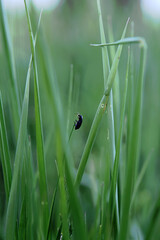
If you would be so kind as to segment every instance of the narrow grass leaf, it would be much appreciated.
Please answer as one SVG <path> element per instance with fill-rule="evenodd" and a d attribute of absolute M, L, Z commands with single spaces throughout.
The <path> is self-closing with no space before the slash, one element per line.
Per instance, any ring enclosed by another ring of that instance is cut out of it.
<path fill-rule="evenodd" d="M 119 131 L 118 139 L 116 149 L 115 161 L 114 162 L 112 178 L 111 183 L 111 188 L 110 193 L 109 204 L 111 211 L 111 220 L 113 224 L 114 209 L 115 205 L 116 193 L 116 187 L 118 175 L 119 163 L 120 151 L 121 143 L 123 128 L 125 112 L 126 100 L 127 96 L 128 82 L 128 75 L 129 69 L 130 57 L 130 53 L 129 51 L 128 58 L 127 68 L 126 75 L 125 84 L 123 98 L 121 110 L 120 126 Z"/>
<path fill-rule="evenodd" d="M 119 40 L 114 42 L 101 44 L 91 44 L 91 46 L 98 47 L 112 46 L 129 44 L 133 44 L 137 43 L 142 44 L 143 47 L 144 45 L 145 39 L 141 37 L 136 37 L 137 36 L 133 37 L 130 37 Z"/>
<path fill-rule="evenodd" d="M 74 74 L 73 76 L 74 72 L 74 69 L 72 64 L 71 63 L 70 70 L 70 76 L 69 87 L 68 102 L 68 106 L 67 121 L 67 132 L 69 136 L 70 119 L 71 115 L 72 104 L 73 90 L 73 86 Z"/>
<path fill-rule="evenodd" d="M 10 154 L 9 150 L 7 134 L 5 120 L 4 112 L 3 107 L 3 105 L 1 93 L 0 91 L 0 141 L 1 157 L 2 163 L 3 175 L 4 179 L 5 189 L 7 200 L 8 202 L 10 190 L 12 178 L 12 172 L 11 165 Z"/>
<path fill-rule="evenodd" d="M 17 82 L 15 64 L 14 59 L 12 46 L 11 39 L 9 32 L 9 30 L 6 13 L 3 6 L 3 2 L 4 1 L 0 0 L 0 20 L 1 24 L 2 38 L 6 57 L 9 73 L 10 79 L 10 83 L 9 83 L 12 90 L 10 92 L 11 96 L 10 97 L 11 101 L 10 101 L 13 119 L 15 130 L 16 139 L 18 137 L 19 123 L 20 114 L 21 110 L 20 97 L 19 95 Z"/>
<path fill-rule="evenodd" d="M 116 74 L 112 89 L 113 89 L 113 104 L 114 116 L 114 120 L 115 138 L 115 143 L 117 143 L 118 137 L 119 128 L 120 114 L 120 96 L 119 79 L 119 75 L 117 70 Z M 111 18 L 108 18 L 108 36 L 109 42 L 114 42 L 113 30 L 112 25 Z M 115 46 L 113 46 L 109 48 L 109 52 L 111 57 L 111 63 L 112 61 L 113 63 L 116 52 Z"/>
<path fill-rule="evenodd" d="M 29 89 L 30 77 L 31 65 L 30 63 L 27 76 L 25 89 L 23 102 L 22 109 L 20 124 L 18 139 L 16 150 L 15 161 L 12 182 L 7 210 L 6 225 L 6 239 L 9 240 L 13 239 L 13 238 L 15 234 L 15 227 L 16 223 L 18 198 L 19 198 L 18 190 L 20 182 L 19 179 L 22 167 L 23 160 L 24 156 L 24 152 L 25 144 L 27 129 L 28 106 L 29 98 Z"/>
<path fill-rule="evenodd" d="M 35 47 L 32 29 L 30 18 L 27 5 L 25 0 L 24 0 L 26 13 L 29 31 L 30 38 L 31 50 L 33 58 L 34 79 L 34 89 L 35 109 L 36 129 L 36 133 L 37 153 L 38 162 L 39 176 L 39 184 L 40 188 L 41 202 L 42 209 L 43 221 L 42 219 L 44 230 L 44 234 L 46 234 L 48 216 L 49 212 L 48 207 L 48 195 L 46 177 L 46 171 L 44 155 L 44 150 L 43 133 L 42 124 L 41 109 L 40 98 L 39 89 L 38 76 L 36 60 Z"/>
<path fill-rule="evenodd" d="M 102 60 L 103 68 L 104 84 L 104 89 L 107 83 L 107 80 L 110 69 L 110 67 L 108 53 L 107 47 L 103 47 L 105 48 L 102 48 Z M 99 18 L 99 24 L 100 32 L 101 42 L 103 45 L 106 41 L 104 30 L 102 15 L 101 9 L 100 0 L 97 0 L 97 6 Z"/>

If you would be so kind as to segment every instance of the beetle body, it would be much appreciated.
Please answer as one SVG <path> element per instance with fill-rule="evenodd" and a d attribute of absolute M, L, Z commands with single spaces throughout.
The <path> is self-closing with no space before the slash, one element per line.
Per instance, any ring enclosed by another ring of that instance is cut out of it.
<path fill-rule="evenodd" d="M 75 126 L 75 130 L 79 129 L 81 127 L 83 119 L 83 116 L 79 114 L 77 115 L 78 119 L 79 120 L 76 120 L 74 124 Z"/>

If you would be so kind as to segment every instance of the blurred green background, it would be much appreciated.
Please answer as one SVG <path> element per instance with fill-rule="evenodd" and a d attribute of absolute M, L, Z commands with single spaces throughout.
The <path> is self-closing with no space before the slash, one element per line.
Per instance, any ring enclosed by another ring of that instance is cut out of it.
<path fill-rule="evenodd" d="M 71 141 L 72 150 L 76 165 L 78 164 L 86 141 L 92 120 L 103 92 L 103 79 L 101 53 L 100 49 L 91 47 L 89 43 L 99 43 L 100 41 L 97 8 L 95 0 L 66 0 L 59 3 L 55 9 L 49 9 L 43 11 L 40 29 L 37 42 L 37 49 L 41 46 L 41 42 L 45 42 L 50 54 L 52 61 L 52 69 L 57 78 L 60 93 L 63 107 L 64 123 L 66 126 L 66 121 L 68 98 L 70 71 L 71 64 L 73 64 L 74 78 L 74 91 L 72 111 L 73 123 L 77 113 L 81 113 L 84 117 L 84 121 L 81 129 L 75 133 Z M 160 92 L 160 23 L 154 21 L 142 13 L 140 1 L 136 0 L 132 1 L 122 0 L 101 0 L 104 25 L 106 32 L 106 38 L 108 42 L 107 31 L 108 17 L 111 18 L 115 40 L 119 40 L 123 29 L 128 16 L 134 23 L 135 36 L 141 36 L 145 38 L 148 46 L 147 64 L 145 74 L 143 104 L 142 133 L 140 163 L 142 164 L 151 153 L 151 159 L 141 186 L 141 190 L 138 194 L 136 208 L 137 214 L 141 220 L 145 217 L 148 210 L 148 206 L 155 200 L 160 189 L 159 183 L 160 179 Z M 10 32 L 13 46 L 19 90 L 22 98 L 23 95 L 29 59 L 31 52 L 27 23 L 24 11 L 8 10 L 7 14 Z M 50 195 L 55 184 L 51 181 L 56 173 L 54 158 L 55 160 L 54 138 L 51 140 L 54 134 L 54 121 L 51 114 L 48 113 L 48 100 L 43 90 L 43 86 L 45 79 L 44 73 L 39 66 L 41 66 L 41 56 L 39 51 L 37 51 L 37 57 L 38 69 L 40 85 L 40 95 L 42 107 L 42 113 L 45 147 L 45 152 L 47 163 L 47 173 Z M 10 149 L 12 154 L 12 159 L 14 156 L 16 143 L 13 129 L 12 128 L 12 119 L 10 113 L 10 98 L 9 91 L 6 91 L 8 83 L 9 74 L 7 70 L 6 58 L 0 36 L 0 87 L 2 94 L 4 104 L 6 121 L 7 125 Z M 28 131 L 31 136 L 32 144 L 33 156 L 35 156 L 34 102 L 33 97 L 33 88 L 31 87 L 29 112 Z M 96 161 L 94 167 L 99 165 L 98 161 L 103 151 L 101 144 L 102 143 L 101 134 L 98 134 L 88 165 L 88 171 L 94 171 L 92 162 Z M 126 62 L 127 58 L 125 52 L 127 48 L 125 46 L 119 68 L 121 91 L 121 96 L 123 93 L 123 86 L 125 75 Z M 3 182 L 2 169 L 0 164 L 0 206 L 1 216 L 3 216 L 4 210 L 4 186 Z M 36 9 L 34 5 L 30 5 L 31 16 L 33 24 L 34 32 L 36 28 L 39 15 L 39 10 Z M 139 54 L 135 46 L 135 68 L 138 68 Z M 33 75 L 32 74 L 31 84 L 33 87 Z M 130 28 L 127 35 L 130 36 Z M 143 223 L 149 220 L 144 219 Z M 103 132 L 103 128 L 99 130 Z"/>

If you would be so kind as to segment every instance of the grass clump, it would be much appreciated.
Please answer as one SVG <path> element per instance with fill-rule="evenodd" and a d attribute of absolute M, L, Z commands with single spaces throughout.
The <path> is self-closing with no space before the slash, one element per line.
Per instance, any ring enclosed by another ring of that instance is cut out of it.
<path fill-rule="evenodd" d="M 127 36 L 127 32 L 130 27 L 129 18 L 122 32 L 121 39 L 115 42 L 110 18 L 108 22 L 108 36 L 111 41 L 107 44 L 102 16 L 100 0 L 97 0 L 97 5 L 99 21 L 100 37 L 101 41 L 97 44 L 91 44 L 91 51 L 102 51 L 102 64 L 103 80 L 99 103 L 95 111 L 91 126 L 86 127 L 87 118 L 80 110 L 85 111 L 81 106 L 77 114 L 83 114 L 83 123 L 81 127 L 75 131 L 74 106 L 76 100 L 75 95 L 80 94 L 80 98 L 88 99 L 84 92 L 74 88 L 80 83 L 76 83 L 76 66 L 70 64 L 69 90 L 67 94 L 65 108 L 63 106 L 61 87 L 53 68 L 51 51 L 46 39 L 43 28 L 40 24 L 41 13 L 39 19 L 38 26 L 35 27 L 35 13 L 33 8 L 29 9 L 26 0 L 24 0 L 28 30 L 30 41 L 31 54 L 26 77 L 24 95 L 18 86 L 12 43 L 4 9 L 0 0 L 1 30 L 6 66 L 9 72 L 9 90 L 10 98 L 7 103 L 4 92 L 8 90 L 3 86 L 3 94 L 0 94 L 0 140 L 1 158 L 5 196 L 1 201 L 5 207 L 0 232 L 2 239 L 93 239 L 151 239 L 154 232 L 154 226 L 159 218 L 159 195 L 153 208 L 151 206 L 151 217 L 149 223 L 139 223 L 136 219 L 136 204 L 139 188 L 149 163 L 150 155 L 142 166 L 140 159 L 141 128 L 143 89 L 147 47 L 145 39 L 141 37 Z M 9 122 L 5 116 L 4 102 L 12 105 L 9 110 L 12 121 L 13 136 L 9 140 Z M 139 61 L 136 65 L 138 74 L 137 81 L 132 75 L 136 75 L 134 68 L 135 46 L 138 53 Z M 31 112 L 34 116 L 30 121 L 30 108 L 35 110 Z M 103 151 L 94 151 L 98 145 Z M 124 69 L 122 78 L 119 72 L 121 68 Z M 16 148 L 11 150 L 12 140 Z M 33 127 L 34 133 L 30 131 L 30 123 Z M 79 147 L 80 137 L 84 143 Z M 85 130 L 85 138 L 83 139 L 83 126 Z M 100 137 L 100 144 L 95 145 Z M 95 174 L 90 172 L 93 167 Z M 32 107 L 32 97 L 35 101 Z M 19 99 L 23 94 L 23 101 Z M 80 160 L 76 157 L 80 153 Z M 149 227 L 140 227 L 144 224 Z M 137 230 L 132 231 L 135 225 Z M 48 104 L 43 105 L 43 101 Z M 124 55 L 127 61 L 123 59 Z"/>

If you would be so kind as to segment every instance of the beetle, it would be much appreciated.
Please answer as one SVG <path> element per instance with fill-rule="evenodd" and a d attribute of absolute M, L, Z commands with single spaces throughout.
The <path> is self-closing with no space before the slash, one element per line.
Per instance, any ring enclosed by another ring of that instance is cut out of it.
<path fill-rule="evenodd" d="M 74 124 L 75 128 L 75 130 L 79 129 L 81 127 L 83 119 L 83 116 L 79 114 L 77 115 L 78 119 L 79 120 L 75 120 Z"/>

